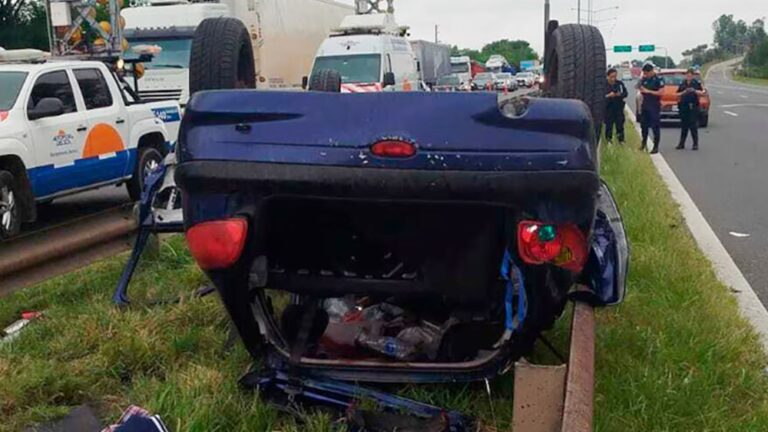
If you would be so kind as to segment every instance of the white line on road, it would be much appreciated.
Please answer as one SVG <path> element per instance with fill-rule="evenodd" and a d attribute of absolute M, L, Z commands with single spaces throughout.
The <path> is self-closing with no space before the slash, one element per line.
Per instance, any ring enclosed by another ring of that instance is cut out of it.
<path fill-rule="evenodd" d="M 750 96 L 744 95 L 740 95 L 741 98 L 748 99 L 749 97 Z"/>
<path fill-rule="evenodd" d="M 729 108 L 748 107 L 768 107 L 768 104 L 726 104 L 719 106 L 722 108 Z"/>
<path fill-rule="evenodd" d="M 725 114 L 735 117 L 738 117 L 739 115 L 739 114 L 729 111 L 724 111 Z"/>
<path fill-rule="evenodd" d="M 718 89 L 717 94 L 720 95 L 724 95 L 724 92 L 723 91 L 719 91 Z"/>
<path fill-rule="evenodd" d="M 720 281 L 730 288 L 738 303 L 742 316 L 749 321 L 756 331 L 763 346 L 764 352 L 768 352 L 768 312 L 756 294 L 694 202 L 661 154 L 652 156 L 652 160 L 658 172 L 665 182 L 673 197 L 680 207 L 689 229 L 700 249 L 710 260 Z M 640 133 L 640 128 L 633 113 L 627 107 L 628 117 Z"/>

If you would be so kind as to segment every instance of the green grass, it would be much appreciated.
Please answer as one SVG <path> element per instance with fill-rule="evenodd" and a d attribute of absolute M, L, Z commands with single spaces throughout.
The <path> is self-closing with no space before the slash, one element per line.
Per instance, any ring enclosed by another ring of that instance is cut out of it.
<path fill-rule="evenodd" d="M 162 416 L 174 431 L 328 431 L 331 419 L 320 414 L 309 414 L 305 424 L 279 415 L 252 394 L 237 389 L 236 380 L 249 367 L 249 358 L 240 346 L 225 350 L 229 322 L 214 295 L 202 300 L 191 299 L 191 292 L 206 282 L 186 252 L 182 241 L 177 237 L 161 245 L 160 260 L 144 265 L 132 288 L 137 305 L 150 298 L 171 298 L 182 292 L 180 304 L 115 310 L 108 300 L 125 258 L 115 258 L 0 300 L 0 324 L 12 322 L 22 310 L 44 310 L 45 318 L 31 324 L 16 341 L 0 348 L 0 431 L 17 431 L 30 424 L 62 416 L 77 404 L 90 403 L 104 420 L 114 420 L 128 404 L 138 404 Z M 603 152 L 603 172 L 619 200 L 632 241 L 633 256 L 627 301 L 620 307 L 598 312 L 596 428 L 600 431 L 768 431 L 768 380 L 762 372 L 767 362 L 752 331 L 738 316 L 736 304 L 694 244 L 675 205 L 654 170 L 648 156 L 633 150 L 639 142 L 632 132 L 626 148 L 606 147 Z M 403 386 L 401 394 L 469 413 L 504 431 L 511 422 L 512 376 L 495 379 L 493 409 L 481 384 L 438 386 Z M 568 320 L 562 319 L 551 339 L 563 346 Z M 534 357 L 550 361 L 544 352 Z"/>
<path fill-rule="evenodd" d="M 748 84 L 755 85 L 768 86 L 768 78 L 761 78 L 747 77 L 735 74 L 731 77 L 736 81 Z"/>

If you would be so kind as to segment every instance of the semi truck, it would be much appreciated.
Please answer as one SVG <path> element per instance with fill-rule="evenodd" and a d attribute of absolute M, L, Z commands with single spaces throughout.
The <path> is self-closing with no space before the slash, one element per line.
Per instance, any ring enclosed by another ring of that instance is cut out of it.
<path fill-rule="evenodd" d="M 451 62 L 451 47 L 447 45 L 421 40 L 415 40 L 410 42 L 418 61 L 418 64 L 424 83 L 431 88 L 435 85 L 440 78 L 452 73 Z"/>
<path fill-rule="evenodd" d="M 155 57 L 153 61 L 146 64 L 146 73 L 139 83 L 139 92 L 142 98 L 149 100 L 178 99 L 183 106 L 189 98 L 189 61 L 194 32 L 203 19 L 219 17 L 234 17 L 243 22 L 248 29 L 256 67 L 256 84 L 258 89 L 297 89 L 301 87 L 302 77 L 307 75 L 318 47 L 331 31 L 339 26 L 345 16 L 355 14 L 352 6 L 329 0 L 222 0 L 218 2 L 189 2 L 182 0 L 148 0 L 145 6 L 126 8 L 121 12 L 126 22 L 124 34 L 137 54 L 147 47 L 159 47 L 161 51 L 153 50 Z"/>

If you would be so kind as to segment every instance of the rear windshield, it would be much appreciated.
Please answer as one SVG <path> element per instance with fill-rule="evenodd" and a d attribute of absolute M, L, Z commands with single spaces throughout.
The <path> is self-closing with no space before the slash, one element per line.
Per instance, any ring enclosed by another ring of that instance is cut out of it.
<path fill-rule="evenodd" d="M 454 76 L 446 76 L 448 77 L 443 77 L 438 80 L 438 84 L 441 85 L 455 85 L 460 84 L 460 80 L 458 77 Z"/>
<path fill-rule="evenodd" d="M 683 83 L 686 79 L 686 74 L 662 74 L 660 75 L 664 80 L 666 85 L 671 85 L 678 86 Z M 694 79 L 700 81 L 701 79 L 700 74 L 694 75 Z"/>
<path fill-rule="evenodd" d="M 493 79 L 493 74 L 489 73 L 479 73 L 481 74 L 477 74 L 476 79 L 481 80 L 486 80 Z"/>
<path fill-rule="evenodd" d="M 513 76 L 509 73 L 500 73 L 502 74 L 497 74 L 497 78 L 500 79 L 509 79 Z"/>
<path fill-rule="evenodd" d="M 27 76 L 27 72 L 0 72 L 0 111 L 6 111 L 11 109 L 15 104 L 22 86 Z"/>
<path fill-rule="evenodd" d="M 328 69 L 336 71 L 340 73 L 342 79 L 342 83 L 376 83 L 381 81 L 381 57 L 378 53 L 369 55 L 333 56 L 321 57 L 317 58 L 313 70 L 313 75 L 322 70 Z"/>

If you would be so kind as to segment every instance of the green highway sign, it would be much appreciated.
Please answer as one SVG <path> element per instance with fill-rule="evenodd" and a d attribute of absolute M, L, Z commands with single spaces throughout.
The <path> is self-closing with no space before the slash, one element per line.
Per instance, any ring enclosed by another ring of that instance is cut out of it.
<path fill-rule="evenodd" d="M 639 47 L 639 51 L 642 52 L 655 52 L 656 50 L 656 46 L 654 45 L 640 45 Z"/>
<path fill-rule="evenodd" d="M 627 53 L 632 52 L 632 46 L 630 45 L 616 45 L 613 49 L 615 53 Z"/>

